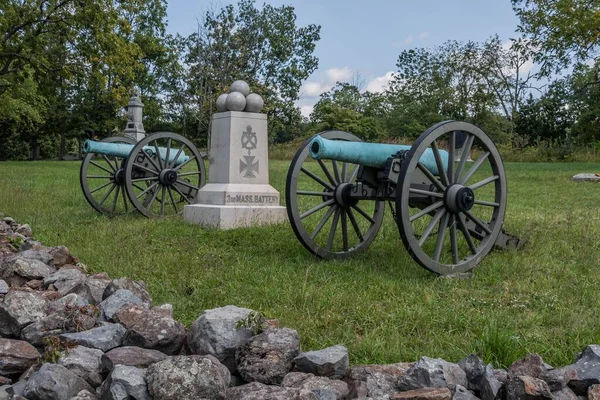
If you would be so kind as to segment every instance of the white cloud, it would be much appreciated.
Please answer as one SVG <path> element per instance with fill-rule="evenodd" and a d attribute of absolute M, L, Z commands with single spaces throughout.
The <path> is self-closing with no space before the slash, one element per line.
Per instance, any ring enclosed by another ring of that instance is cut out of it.
<path fill-rule="evenodd" d="M 428 32 L 421 32 L 419 35 L 419 39 L 422 40 L 428 37 L 431 34 Z"/>
<path fill-rule="evenodd" d="M 348 81 L 352 76 L 352 72 L 349 67 L 344 67 L 342 68 L 331 68 L 326 71 L 326 75 L 328 79 L 329 83 L 342 82 Z"/>
<path fill-rule="evenodd" d="M 406 46 L 407 45 L 413 42 L 414 38 L 412 33 L 410 33 L 408 37 L 403 41 L 402 40 L 402 44 Z"/>
<path fill-rule="evenodd" d="M 304 105 L 306 106 L 301 106 L 300 109 L 301 115 L 308 118 L 312 112 L 314 108 L 314 106 L 310 105 Z"/>
<path fill-rule="evenodd" d="M 332 86 L 324 82 L 308 81 L 301 86 L 300 91 L 300 95 L 308 97 L 317 97 L 323 93 L 329 90 Z"/>
<path fill-rule="evenodd" d="M 394 72 L 389 70 L 385 75 L 375 78 L 371 80 L 367 83 L 366 90 L 373 93 L 376 93 L 385 91 L 394 77 Z"/>

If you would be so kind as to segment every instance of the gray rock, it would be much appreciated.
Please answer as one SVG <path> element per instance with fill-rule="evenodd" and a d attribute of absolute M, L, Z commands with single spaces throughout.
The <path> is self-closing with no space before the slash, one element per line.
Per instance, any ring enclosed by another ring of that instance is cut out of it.
<path fill-rule="evenodd" d="M 563 367 L 561 368 L 553 369 L 545 372 L 541 378 L 547 383 L 549 387 L 552 392 L 561 390 L 572 380 L 577 378 L 577 373 L 573 368 L 569 367 Z"/>
<path fill-rule="evenodd" d="M 348 384 L 340 380 L 336 380 L 325 377 L 318 377 L 311 374 L 299 372 L 289 372 L 284 378 L 282 382 L 282 387 L 293 387 L 307 390 L 313 393 L 318 400 L 338 400 L 345 399 L 349 392 Z"/>
<path fill-rule="evenodd" d="M 28 380 L 29 379 L 21 379 L 12 385 L 7 389 L 8 393 L 12 395 L 12 399 L 14 400 L 17 396 L 19 396 L 23 397 Z"/>
<path fill-rule="evenodd" d="M 74 265 L 78 262 L 76 258 L 72 255 L 67 247 L 63 246 L 58 246 L 51 248 L 49 252 L 52 256 L 52 264 L 57 267 L 60 267 L 66 265 Z"/>
<path fill-rule="evenodd" d="M 494 370 L 490 364 L 487 366 L 484 374 L 480 381 L 480 396 L 482 400 L 495 400 L 499 392 L 503 385 L 497 378 Z"/>
<path fill-rule="evenodd" d="M 423 388 L 393 394 L 388 398 L 391 400 L 452 400 L 452 395 L 451 391 L 447 388 Z"/>
<path fill-rule="evenodd" d="M 528 376 L 540 379 L 544 375 L 546 371 L 546 367 L 542 357 L 537 354 L 528 354 L 523 359 L 515 361 L 511 365 L 507 370 L 509 377 L 518 376 Z"/>
<path fill-rule="evenodd" d="M 152 307 L 152 311 L 160 314 L 166 316 L 173 317 L 173 305 L 169 303 L 166 303 L 161 305 Z"/>
<path fill-rule="evenodd" d="M 600 400 L 600 385 L 593 385 L 588 388 L 587 396 L 587 400 Z"/>
<path fill-rule="evenodd" d="M 479 398 L 477 397 L 470 391 L 466 388 L 460 385 L 457 385 L 454 391 L 452 396 L 452 400 L 478 400 Z"/>
<path fill-rule="evenodd" d="M 89 303 L 95 305 L 99 304 L 102 300 L 102 295 L 105 289 L 110 281 L 106 279 L 96 279 L 90 277 L 84 281 L 80 281 L 71 288 L 63 294 L 75 293 L 87 299 Z"/>
<path fill-rule="evenodd" d="M 7 294 L 9 290 L 9 286 L 8 285 L 4 280 L 0 279 L 0 295 L 4 295 Z"/>
<path fill-rule="evenodd" d="M 113 294 L 118 290 L 122 289 L 131 291 L 135 295 L 140 298 L 144 302 L 150 304 L 152 300 L 150 295 L 146 288 L 144 281 L 134 281 L 128 278 L 121 278 L 110 281 L 105 288 L 102 295 L 102 301 L 109 297 Z"/>
<path fill-rule="evenodd" d="M 26 237 L 32 237 L 33 235 L 32 230 L 29 224 L 22 224 L 17 228 L 15 232 L 20 234 Z"/>
<path fill-rule="evenodd" d="M 252 330 L 248 328 L 237 328 L 238 321 L 247 318 L 252 311 L 248 309 L 231 306 L 225 306 L 225 307 L 207 310 L 197 318 L 191 326 L 187 342 L 193 354 L 206 355 L 211 355 L 215 357 L 233 373 L 237 370 L 235 359 L 235 354 L 236 348 L 253 336 Z"/>
<path fill-rule="evenodd" d="M 10 385 L 2 385 L 4 386 L 0 386 L 0 400 L 11 400 L 12 394 L 9 394 L 8 390 L 10 387 Z"/>
<path fill-rule="evenodd" d="M 580 174 L 574 175 L 572 178 L 573 181 L 578 182 L 600 182 L 600 178 L 597 174 L 591 173 L 582 173 Z"/>
<path fill-rule="evenodd" d="M 588 345 L 582 352 L 577 359 L 575 363 L 570 366 L 576 371 L 577 377 L 573 379 L 571 379 L 568 385 L 576 394 L 582 396 L 587 395 L 587 390 L 589 386 L 600 383 L 600 345 Z"/>
<path fill-rule="evenodd" d="M 75 284 L 80 282 L 86 279 L 85 274 L 76 268 L 69 268 L 65 267 L 60 269 L 56 272 L 48 277 L 44 278 L 43 282 L 43 286 L 47 288 L 51 283 L 55 286 L 57 290 L 64 290 L 66 288 L 72 288 Z"/>
<path fill-rule="evenodd" d="M 48 265 L 53 265 L 52 263 L 53 257 L 50 253 L 50 248 L 43 247 L 39 249 L 33 249 L 24 251 L 20 253 L 20 256 L 29 259 L 37 260 L 42 262 Z"/>
<path fill-rule="evenodd" d="M 100 303 L 99 306 L 101 312 L 101 316 L 108 321 L 113 321 L 113 318 L 117 313 L 120 309 L 127 305 L 132 304 L 137 304 L 142 303 L 141 299 L 130 291 L 125 289 L 119 289 Z"/>
<path fill-rule="evenodd" d="M 62 366 L 57 364 L 45 363 L 27 382 L 24 392 L 24 397 L 31 400 L 68 400 L 75 396 L 82 390 L 87 390 L 93 393 L 93 390 L 84 380 Z"/>
<path fill-rule="evenodd" d="M 506 383 L 506 398 L 509 399 L 537 400 L 550 399 L 554 399 L 547 385 L 543 380 L 527 376 L 511 376 Z"/>
<path fill-rule="evenodd" d="M 302 389 L 267 385 L 257 382 L 252 383 L 227 389 L 225 393 L 225 399 L 230 400 L 317 400 L 317 398 L 312 392 Z"/>
<path fill-rule="evenodd" d="M 333 379 L 339 379 L 343 378 L 348 367 L 349 363 L 348 352 L 345 346 L 337 345 L 320 350 L 302 353 L 294 359 L 294 363 L 297 369 L 303 372 L 310 373 L 319 376 L 324 376 Z"/>
<path fill-rule="evenodd" d="M 570 389 L 566 387 L 562 389 L 557 391 L 552 392 L 553 397 L 554 395 L 554 400 L 578 400 L 578 396 Z"/>
<path fill-rule="evenodd" d="M 0 375 L 8 375 L 19 374 L 23 372 L 33 365 L 37 363 L 40 356 L 40 354 L 35 347 L 25 341 L 0 338 Z"/>
<path fill-rule="evenodd" d="M 12 260 L 9 267 L 4 270 L 3 276 L 7 277 L 11 275 L 17 275 L 29 279 L 42 279 L 47 277 L 56 272 L 56 269 L 38 260 L 19 257 Z"/>
<path fill-rule="evenodd" d="M 506 370 L 502 369 L 493 369 L 493 375 L 502 383 L 506 383 L 508 379 L 508 374 Z M 491 364 L 488 365 L 491 367 Z"/>
<path fill-rule="evenodd" d="M 402 391 L 406 391 L 423 388 L 443 388 L 452 385 L 456 385 L 467 386 L 466 374 L 457 364 L 453 364 L 441 359 L 434 359 L 426 357 L 422 357 L 417 363 L 415 363 L 399 381 L 398 386 Z"/>
<path fill-rule="evenodd" d="M 485 373 L 486 369 L 486 365 L 483 360 L 476 355 L 472 354 L 462 360 L 458 363 L 459 367 L 464 370 L 466 375 L 467 381 L 467 389 L 472 390 L 480 391 L 481 389 L 480 384 L 481 380 Z"/>
<path fill-rule="evenodd" d="M 104 379 L 103 374 L 105 370 L 101 362 L 101 358 L 104 353 L 100 350 L 82 346 L 78 346 L 73 349 L 70 349 L 67 353 L 63 352 L 63 354 L 59 360 L 58 363 L 85 380 L 88 384 L 94 388 L 98 387 Z"/>
<path fill-rule="evenodd" d="M 146 368 L 155 363 L 165 359 L 169 356 L 159 351 L 132 346 L 124 346 L 115 348 L 104 354 L 101 359 L 102 364 L 107 371 L 112 371 L 116 365 L 134 366 L 140 368 Z"/>
<path fill-rule="evenodd" d="M 391 394 L 398 392 L 397 383 L 407 372 L 414 364 L 412 363 L 396 363 L 398 364 L 378 365 L 361 365 L 350 368 L 347 372 L 344 380 L 348 385 L 350 392 L 347 398 L 371 398 L 376 399 L 385 398 Z"/>
<path fill-rule="evenodd" d="M 101 350 L 105 352 L 122 345 L 126 330 L 121 324 L 106 324 L 106 325 L 91 329 L 87 331 L 81 332 L 61 334 L 59 339 L 70 341 L 76 344 Z"/>
<path fill-rule="evenodd" d="M 245 381 L 250 382 L 256 381 L 267 384 L 280 384 L 287 373 L 291 371 L 293 360 L 299 353 L 300 347 L 299 338 L 296 331 L 288 328 L 281 328 L 277 329 L 270 329 L 258 335 L 253 337 L 236 349 L 236 360 L 240 375 Z"/>
<path fill-rule="evenodd" d="M 146 370 L 130 366 L 117 365 L 114 369 L 108 376 L 102 385 L 99 390 L 101 399 L 104 400 L 152 400 L 148 392 L 145 378 Z"/>
<path fill-rule="evenodd" d="M 178 354 L 186 338 L 186 331 L 183 325 L 169 316 L 163 313 L 141 308 L 139 304 L 122 308 L 115 318 L 123 324 L 128 330 L 124 339 L 123 345 L 128 346 L 134 346 L 162 351 L 164 353 L 169 355 Z"/>
<path fill-rule="evenodd" d="M 38 294 L 29 292 L 11 290 L 4 298 L 4 300 L 0 305 L 0 336 L 9 337 L 18 337 L 22 329 L 29 324 L 44 317 L 47 301 Z"/>
<path fill-rule="evenodd" d="M 146 377 L 148 389 L 154 400 L 200 399 L 205 398 L 213 399 L 222 398 L 224 391 L 229 386 L 230 378 L 229 370 L 214 357 L 209 355 L 204 356 L 196 355 L 189 356 L 174 356 L 162 361 L 155 363 L 148 367 Z"/>
<path fill-rule="evenodd" d="M 99 400 L 99 397 L 94 393 L 90 392 L 86 390 L 81 390 L 76 396 L 71 398 L 70 400 Z"/>

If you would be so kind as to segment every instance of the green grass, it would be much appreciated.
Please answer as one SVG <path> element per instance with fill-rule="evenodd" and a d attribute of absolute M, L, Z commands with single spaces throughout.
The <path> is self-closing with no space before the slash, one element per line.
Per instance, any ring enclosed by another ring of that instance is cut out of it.
<path fill-rule="evenodd" d="M 155 303 L 173 303 L 176 318 L 189 325 L 203 310 L 230 304 L 262 311 L 299 332 L 304 351 L 336 344 L 348 346 L 352 363 L 386 363 L 415 360 L 422 355 L 456 361 L 474 351 L 500 367 L 528 353 L 541 353 L 547 362 L 558 365 L 571 364 L 574 354 L 587 344 L 600 342 L 599 307 L 600 301 L 600 185 L 570 182 L 569 177 L 580 172 L 598 172 L 598 164 L 506 164 L 509 192 L 506 230 L 529 240 L 526 248 L 519 252 L 492 252 L 476 270 L 472 280 L 442 280 L 418 266 L 405 251 L 389 212 L 376 241 L 367 252 L 348 261 L 326 262 L 315 259 L 301 246 L 288 225 L 227 231 L 206 230 L 183 222 L 180 218 L 148 219 L 137 216 L 109 218 L 96 214 L 83 198 L 78 181 L 79 162 L 0 162 L 0 211 L 32 226 L 36 237 L 48 245 L 66 245 L 92 271 L 105 271 L 113 278 L 125 276 L 146 281 Z M 271 183 L 283 194 L 289 161 L 274 161 L 271 165 Z"/>

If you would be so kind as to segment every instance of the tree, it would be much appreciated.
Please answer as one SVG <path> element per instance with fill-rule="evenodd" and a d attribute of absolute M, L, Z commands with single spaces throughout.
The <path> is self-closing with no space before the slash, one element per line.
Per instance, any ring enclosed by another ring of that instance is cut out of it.
<path fill-rule="evenodd" d="M 549 75 L 554 72 L 559 72 L 574 63 L 581 64 L 593 58 L 597 73 L 599 59 L 600 43 L 600 0 L 511 0 L 515 11 L 520 20 L 519 30 L 532 41 L 537 50 L 536 59 L 541 65 L 541 70 L 544 75 Z M 599 83 L 600 79 L 596 73 L 591 82 Z"/>

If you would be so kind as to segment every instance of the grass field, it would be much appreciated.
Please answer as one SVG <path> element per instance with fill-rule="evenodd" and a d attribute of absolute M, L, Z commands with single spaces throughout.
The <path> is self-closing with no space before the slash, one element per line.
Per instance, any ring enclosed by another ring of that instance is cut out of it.
<path fill-rule="evenodd" d="M 66 245 L 92 271 L 105 271 L 113 278 L 125 276 L 146 281 L 155 303 L 173 303 L 177 319 L 189 325 L 203 310 L 230 304 L 260 310 L 299 332 L 304 351 L 336 344 L 348 346 L 352 363 L 386 363 L 414 360 L 422 355 L 456 361 L 473 351 L 498 366 L 506 365 L 528 352 L 539 352 L 549 364 L 571 364 L 574 354 L 587 344 L 600 342 L 600 185 L 570 182 L 569 177 L 580 172 L 600 172 L 598 164 L 506 164 L 508 183 L 508 207 L 505 229 L 529 240 L 526 248 L 519 252 L 492 252 L 476 270 L 472 280 L 442 280 L 418 266 L 406 253 L 389 212 L 378 237 L 367 252 L 351 260 L 319 262 L 298 243 L 289 225 L 228 231 L 206 230 L 183 222 L 181 218 L 149 219 L 133 215 L 111 219 L 97 214 L 86 202 L 78 185 L 79 162 L 0 162 L 0 212 L 32 225 L 36 238 L 49 245 Z M 271 165 L 271 182 L 283 195 L 288 161 L 274 161 Z"/>

